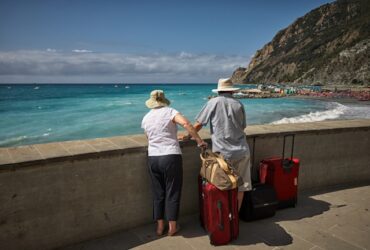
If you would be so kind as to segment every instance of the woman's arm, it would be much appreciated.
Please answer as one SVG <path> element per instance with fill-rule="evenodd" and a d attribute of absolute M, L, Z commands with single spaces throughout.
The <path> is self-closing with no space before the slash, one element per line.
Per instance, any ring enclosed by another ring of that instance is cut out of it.
<path fill-rule="evenodd" d="M 198 147 L 207 147 L 207 143 L 202 140 L 198 134 L 196 129 L 193 126 L 187 119 L 187 118 L 182 115 L 179 113 L 174 117 L 173 122 L 174 122 L 180 125 L 185 128 L 192 137 L 196 140 Z"/>
<path fill-rule="evenodd" d="M 196 131 L 197 132 L 198 132 L 202 129 L 203 125 L 201 123 L 197 122 L 195 122 L 193 126 Z M 192 137 L 190 133 L 186 134 L 188 135 L 183 135 L 179 138 L 181 138 L 181 140 L 187 141 L 185 140 L 190 140 Z"/>

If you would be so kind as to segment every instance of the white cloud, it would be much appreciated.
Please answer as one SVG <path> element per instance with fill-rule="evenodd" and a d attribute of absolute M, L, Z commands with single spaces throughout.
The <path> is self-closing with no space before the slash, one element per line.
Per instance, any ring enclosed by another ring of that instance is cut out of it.
<path fill-rule="evenodd" d="M 46 51 L 48 52 L 52 52 L 52 53 L 56 52 L 56 49 L 47 48 Z"/>
<path fill-rule="evenodd" d="M 247 57 L 228 55 L 198 54 L 194 54 L 183 52 L 175 54 L 155 54 L 139 55 L 115 53 L 91 53 L 50 51 L 41 51 L 30 50 L 26 51 L 22 51 L 0 52 L 0 82 L 57 82 L 159 82 L 214 82 L 220 77 L 229 77 L 235 69 L 240 66 L 246 66 L 248 62 Z"/>
<path fill-rule="evenodd" d="M 84 49 L 76 49 L 71 51 L 74 51 L 72 52 L 79 53 L 91 53 L 92 51 Z"/>

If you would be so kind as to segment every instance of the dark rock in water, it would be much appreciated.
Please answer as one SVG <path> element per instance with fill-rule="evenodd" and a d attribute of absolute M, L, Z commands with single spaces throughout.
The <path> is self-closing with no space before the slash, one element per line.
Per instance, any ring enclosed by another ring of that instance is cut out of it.
<path fill-rule="evenodd" d="M 370 0 L 339 0 L 333 3 L 326 4 L 297 19 L 294 23 L 277 33 L 273 39 L 255 54 L 247 68 L 239 68 L 234 71 L 232 78 L 235 83 L 285 83 L 308 84 L 370 84 Z"/>

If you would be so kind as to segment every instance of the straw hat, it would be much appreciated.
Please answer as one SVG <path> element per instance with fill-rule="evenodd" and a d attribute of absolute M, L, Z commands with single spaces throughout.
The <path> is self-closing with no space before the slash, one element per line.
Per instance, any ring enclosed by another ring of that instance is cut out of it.
<path fill-rule="evenodd" d="M 235 91 L 241 89 L 239 88 L 235 88 L 231 79 L 227 78 L 222 78 L 218 80 L 218 85 L 217 89 L 213 89 L 212 91 L 214 92 L 229 91 Z"/>
<path fill-rule="evenodd" d="M 170 102 L 169 100 L 165 98 L 164 92 L 161 90 L 154 90 L 150 93 L 150 97 L 145 103 L 148 108 L 152 109 L 160 107 L 167 106 L 171 103 Z"/>

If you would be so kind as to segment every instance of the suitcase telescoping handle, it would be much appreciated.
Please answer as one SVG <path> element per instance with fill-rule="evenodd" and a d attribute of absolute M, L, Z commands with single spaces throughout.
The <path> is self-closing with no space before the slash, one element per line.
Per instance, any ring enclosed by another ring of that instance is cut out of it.
<path fill-rule="evenodd" d="M 253 146 L 252 151 L 253 149 L 252 156 L 252 168 L 254 166 L 255 160 L 255 151 L 256 137 L 253 137 Z"/>
<path fill-rule="evenodd" d="M 260 170 L 259 168 L 255 169 L 255 156 L 256 140 L 256 136 L 254 136 L 253 139 L 252 156 L 251 160 L 252 176 L 252 183 L 254 182 L 256 183 L 261 182 L 260 175 Z"/>
<path fill-rule="evenodd" d="M 282 162 L 282 167 L 283 165 L 284 170 L 290 171 L 292 166 L 293 166 L 293 155 L 294 149 L 295 135 L 293 134 L 287 134 L 289 135 L 284 135 L 283 142 Z M 290 160 L 289 158 L 287 159 L 284 158 L 285 152 L 286 138 L 288 137 L 291 136 L 292 138 L 291 155 Z"/>

